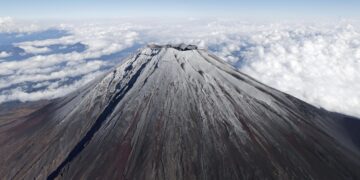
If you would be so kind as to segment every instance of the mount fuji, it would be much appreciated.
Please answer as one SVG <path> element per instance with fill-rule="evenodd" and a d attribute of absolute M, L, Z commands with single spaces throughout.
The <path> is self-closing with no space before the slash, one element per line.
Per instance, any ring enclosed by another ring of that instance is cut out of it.
<path fill-rule="evenodd" d="M 192 45 L 178 44 L 180 45 L 148 45 L 127 58 L 122 63 L 107 74 L 100 77 L 78 90 L 64 97 L 53 100 L 28 115 L 0 122 L 0 176 L 4 179 L 148 179 L 181 180 L 202 179 L 206 180 L 215 179 L 360 179 L 360 119 L 334 113 L 315 107 L 289 95 L 269 87 L 242 73 L 207 51 Z"/>

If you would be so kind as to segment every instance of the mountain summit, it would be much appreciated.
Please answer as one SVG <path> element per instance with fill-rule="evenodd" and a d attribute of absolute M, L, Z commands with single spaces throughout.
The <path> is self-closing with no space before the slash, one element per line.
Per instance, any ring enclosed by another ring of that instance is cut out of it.
<path fill-rule="evenodd" d="M 217 57 L 192 45 L 149 45 L 123 61 L 117 68 L 68 96 L 55 100 L 34 113 L 7 124 L 0 126 L 0 176 L 6 179 L 137 179 L 162 179 L 166 180 L 185 179 L 354 179 L 360 179 L 359 124 L 359 120 L 329 112 L 312 106 L 291 96 L 271 88 L 239 72 Z"/>

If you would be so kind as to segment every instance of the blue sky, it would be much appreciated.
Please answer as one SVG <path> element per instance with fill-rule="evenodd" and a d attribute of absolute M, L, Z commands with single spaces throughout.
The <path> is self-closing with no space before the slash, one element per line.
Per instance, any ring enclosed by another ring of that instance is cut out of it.
<path fill-rule="evenodd" d="M 273 1 L 265 0 L 251 0 L 246 1 L 242 0 L 161 0 L 154 1 L 144 0 L 131 0 L 126 1 L 116 0 L 59 0 L 55 1 L 43 0 L 0 0 L 0 16 L 8 16 L 20 18 L 100 18 L 110 18 L 128 16 L 148 17 L 169 16 L 177 16 L 181 17 L 185 16 L 200 17 L 213 16 L 249 17 L 258 17 L 262 18 L 281 17 L 285 18 L 300 17 L 360 17 L 360 0 L 299 0 L 295 1 L 287 0 L 277 0 Z"/>

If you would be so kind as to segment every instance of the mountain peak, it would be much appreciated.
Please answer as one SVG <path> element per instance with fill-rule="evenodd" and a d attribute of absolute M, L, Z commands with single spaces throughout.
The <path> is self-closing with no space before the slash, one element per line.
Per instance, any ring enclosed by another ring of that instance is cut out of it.
<path fill-rule="evenodd" d="M 168 44 L 164 45 L 152 44 L 147 45 L 148 48 L 154 49 L 171 48 L 181 51 L 195 50 L 199 48 L 195 45 L 188 44 L 182 43 L 179 44 Z"/>

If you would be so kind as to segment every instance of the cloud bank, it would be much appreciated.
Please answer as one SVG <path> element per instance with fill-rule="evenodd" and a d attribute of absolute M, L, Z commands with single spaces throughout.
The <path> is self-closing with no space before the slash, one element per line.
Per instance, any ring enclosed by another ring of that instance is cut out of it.
<path fill-rule="evenodd" d="M 56 29 L 68 32 L 60 37 L 11 43 L 11 47 L 20 49 L 19 57 L 25 57 L 18 60 L 11 60 L 19 50 L 0 49 L 0 102 L 16 100 L 27 101 L 56 98 L 69 93 L 107 71 L 124 56 L 147 43 L 191 43 L 210 50 L 243 72 L 270 86 L 285 92 L 316 106 L 329 110 L 360 117 L 360 25 L 359 21 L 341 20 L 320 23 L 302 22 L 249 22 L 237 20 L 205 19 L 190 18 L 186 19 L 169 20 L 123 19 L 102 22 L 66 23 L 55 25 Z M 41 31 L 54 26 L 43 26 L 30 24 L 27 29 L 22 22 L 20 29 L 18 24 L 12 20 L 0 20 L 0 32 L 12 30 L 17 33 L 26 34 L 28 29 L 28 33 Z"/>

